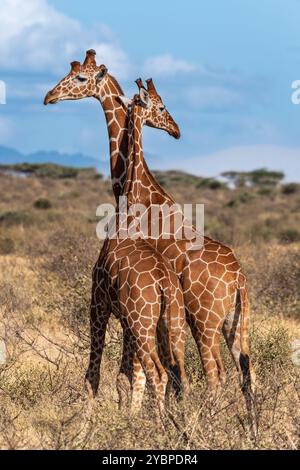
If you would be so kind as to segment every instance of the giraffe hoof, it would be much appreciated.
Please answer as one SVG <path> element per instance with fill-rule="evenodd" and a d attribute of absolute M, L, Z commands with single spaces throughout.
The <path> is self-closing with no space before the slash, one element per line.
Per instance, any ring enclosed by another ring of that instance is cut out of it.
<path fill-rule="evenodd" d="M 96 395 L 93 390 L 92 386 L 89 380 L 87 379 L 85 379 L 85 388 L 87 392 L 88 396 L 88 398 L 90 401 L 94 400 Z"/>

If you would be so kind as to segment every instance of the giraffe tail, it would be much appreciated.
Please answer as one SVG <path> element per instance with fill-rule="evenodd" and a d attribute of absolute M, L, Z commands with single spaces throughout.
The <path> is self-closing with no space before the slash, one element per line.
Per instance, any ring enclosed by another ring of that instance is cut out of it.
<path fill-rule="evenodd" d="M 240 351 L 241 349 L 240 358 L 240 365 L 243 375 L 243 382 L 245 387 L 247 386 L 251 388 L 252 384 L 251 383 L 251 370 L 249 352 L 249 326 L 250 306 L 248 289 L 247 287 L 245 278 L 241 277 L 238 284 L 236 302 L 236 312 L 238 312 L 240 316 Z"/>
<path fill-rule="evenodd" d="M 176 362 L 174 357 L 173 348 L 172 322 L 172 317 L 171 313 L 172 307 L 172 298 L 171 281 L 168 269 L 165 266 L 164 273 L 165 275 L 162 281 L 163 295 L 163 304 L 162 319 L 167 331 L 167 349 L 169 366 L 175 367 Z"/>
<path fill-rule="evenodd" d="M 175 338 L 179 331 L 175 331 L 175 324 L 172 320 L 173 306 L 173 301 L 172 282 L 171 278 L 170 271 L 166 265 L 165 267 L 165 275 L 162 283 L 163 291 L 164 302 L 164 306 L 162 314 L 162 320 L 166 330 L 167 330 L 167 339 L 166 352 L 168 356 L 168 367 L 171 383 L 177 398 L 181 397 L 184 388 L 183 386 L 182 377 L 179 364 L 175 357 L 174 351 L 176 347 L 176 343 Z"/>
<path fill-rule="evenodd" d="M 241 350 L 240 355 L 240 366 L 242 373 L 242 381 L 241 386 L 245 401 L 251 425 L 251 430 L 254 437 L 256 439 L 257 431 L 257 416 L 255 400 L 255 374 L 251 365 L 249 353 L 249 336 L 248 332 L 249 328 L 250 304 L 249 299 L 249 294 L 245 278 L 243 277 L 242 282 L 239 282 L 236 301 L 236 309 L 239 309 L 240 315 L 240 346 Z"/>

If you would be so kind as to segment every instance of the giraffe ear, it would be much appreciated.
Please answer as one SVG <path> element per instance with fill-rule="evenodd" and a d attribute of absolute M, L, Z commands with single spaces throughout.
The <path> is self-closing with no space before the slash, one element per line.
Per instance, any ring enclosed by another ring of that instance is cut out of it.
<path fill-rule="evenodd" d="M 119 96 L 120 101 L 123 103 L 126 108 L 127 108 L 132 105 L 133 100 L 125 96 Z"/>
<path fill-rule="evenodd" d="M 108 70 L 106 67 L 107 66 L 102 65 L 100 66 L 100 70 L 97 74 L 96 77 L 96 81 L 99 82 L 103 79 L 106 74 L 107 74 Z"/>
<path fill-rule="evenodd" d="M 139 95 L 141 102 L 146 108 L 150 108 L 152 104 L 152 102 L 150 98 L 149 94 L 146 89 L 142 88 L 140 88 L 139 93 Z"/>

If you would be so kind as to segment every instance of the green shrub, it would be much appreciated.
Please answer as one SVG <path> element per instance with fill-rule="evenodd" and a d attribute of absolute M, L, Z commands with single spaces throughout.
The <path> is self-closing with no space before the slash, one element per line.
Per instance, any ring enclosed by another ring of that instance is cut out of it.
<path fill-rule="evenodd" d="M 173 183 L 177 184 L 181 184 L 186 186 L 190 185 L 197 186 L 199 182 L 200 178 L 194 175 L 193 175 L 183 172 L 175 170 L 171 170 L 167 171 L 153 171 L 153 173 L 158 182 L 163 186 L 167 186 Z"/>
<path fill-rule="evenodd" d="M 207 187 L 208 188 L 212 190 L 216 190 L 221 188 L 226 187 L 226 184 L 220 181 L 213 178 L 204 178 L 197 184 L 197 188 Z"/>
<path fill-rule="evenodd" d="M 298 230 L 294 229 L 284 229 L 286 230 L 282 230 L 279 235 L 279 240 L 283 243 L 290 243 L 299 242 L 300 240 L 300 233 Z"/>
<path fill-rule="evenodd" d="M 15 249 L 15 244 L 13 240 L 13 239 L 6 237 L 4 238 L 0 237 L 0 255 L 5 255 L 13 253 Z"/>
<path fill-rule="evenodd" d="M 299 191 L 299 189 L 300 185 L 296 183 L 289 183 L 282 186 L 282 193 L 286 195 L 293 194 Z"/>
<path fill-rule="evenodd" d="M 44 164 L 46 165 L 42 165 L 35 172 L 36 176 L 42 177 L 57 178 L 76 178 L 78 174 L 78 170 L 76 168 L 70 167 L 61 166 L 53 164 Z"/>
<path fill-rule="evenodd" d="M 49 388 L 49 375 L 45 367 L 31 365 L 28 369 L 25 368 L 17 370 L 13 379 L 6 384 L 7 391 L 10 393 L 14 402 L 20 404 L 25 409 L 29 409 L 41 400 Z"/>
<path fill-rule="evenodd" d="M 291 366 L 291 349 L 290 345 L 291 339 L 287 329 L 280 325 L 280 326 L 272 328 L 271 330 L 266 333 L 262 333 L 256 332 L 253 338 L 252 344 L 255 356 L 255 361 L 263 374 L 268 373 L 278 366 L 286 367 Z"/>
<path fill-rule="evenodd" d="M 76 178 L 80 171 L 85 172 L 85 170 L 93 173 L 94 176 L 96 170 L 89 169 L 85 169 L 79 170 L 75 168 L 51 163 L 39 164 L 21 163 L 23 164 L 7 165 L 1 165 L 0 168 L 18 173 L 22 173 L 31 176 L 55 178 Z"/>
<path fill-rule="evenodd" d="M 262 187 L 258 189 L 258 194 L 263 196 L 267 196 L 275 193 L 274 192 L 274 191 L 272 187 Z"/>
<path fill-rule="evenodd" d="M 7 226 L 22 225 L 29 225 L 32 221 L 32 217 L 27 213 L 23 211 L 8 211 L 0 213 L 0 225 L 2 224 Z"/>
<path fill-rule="evenodd" d="M 280 224 L 282 220 L 277 217 L 267 217 L 264 222 L 266 227 L 268 227 L 276 231 L 276 230 Z"/>
<path fill-rule="evenodd" d="M 266 224 L 264 220 L 263 222 L 257 222 L 253 224 L 250 228 L 250 232 L 249 230 L 251 240 L 254 241 L 258 240 L 267 242 L 271 240 L 274 236 L 274 231 L 273 227 L 270 227 L 268 223 Z"/>
<path fill-rule="evenodd" d="M 237 197 L 232 199 L 226 203 L 226 206 L 231 208 L 236 206 L 236 205 L 240 203 L 245 204 L 253 200 L 254 199 L 254 195 L 251 193 L 247 191 L 243 191 L 237 195 Z"/>
<path fill-rule="evenodd" d="M 230 200 L 226 203 L 226 205 L 227 207 L 232 208 L 236 206 L 237 205 L 237 201 L 236 199 L 232 199 Z"/>
<path fill-rule="evenodd" d="M 240 194 L 238 199 L 239 201 L 240 202 L 244 204 L 250 202 L 254 198 L 253 194 L 252 194 L 249 192 L 245 191 Z"/>
<path fill-rule="evenodd" d="M 104 177 L 103 174 L 99 173 L 96 173 L 93 177 L 94 179 L 99 180 L 103 180 Z"/>
<path fill-rule="evenodd" d="M 34 203 L 34 207 L 38 209 L 46 210 L 51 208 L 52 206 L 51 202 L 48 199 L 44 198 L 38 198 Z"/>

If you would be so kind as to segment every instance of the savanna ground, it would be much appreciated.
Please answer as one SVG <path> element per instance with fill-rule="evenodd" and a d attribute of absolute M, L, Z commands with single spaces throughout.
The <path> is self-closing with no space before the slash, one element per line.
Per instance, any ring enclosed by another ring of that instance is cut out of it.
<path fill-rule="evenodd" d="M 77 176 L 71 173 L 67 175 L 37 176 L 22 178 L 0 173 L 0 335 L 7 348 L 6 364 L 0 365 L 0 448 L 5 449 L 233 449 L 300 449 L 300 367 L 292 363 L 292 342 L 300 338 L 299 294 L 300 260 L 300 188 L 296 185 L 289 187 L 276 186 L 230 189 L 180 173 L 161 173 L 157 176 L 178 202 L 205 202 L 206 234 L 233 247 L 249 280 L 252 301 L 251 346 L 253 360 L 258 378 L 257 406 L 259 432 L 255 443 L 249 434 L 245 407 L 238 384 L 238 378 L 225 346 L 223 350 L 228 374 L 228 382 L 223 392 L 213 400 L 209 398 L 198 355 L 191 337 L 187 341 L 186 365 L 191 383 L 191 395 L 187 403 L 171 404 L 174 421 L 168 423 L 165 430 L 155 424 L 152 407 L 147 400 L 140 416 L 133 420 L 127 410 L 118 411 L 115 382 L 121 353 L 121 333 L 115 320 L 111 320 L 104 354 L 99 395 L 90 414 L 84 387 L 84 378 L 89 352 L 89 300 L 91 285 L 91 270 L 101 246 L 95 234 L 96 219 L 95 210 L 100 203 L 113 201 L 110 182 L 98 178 L 91 172 L 81 172 Z"/>

